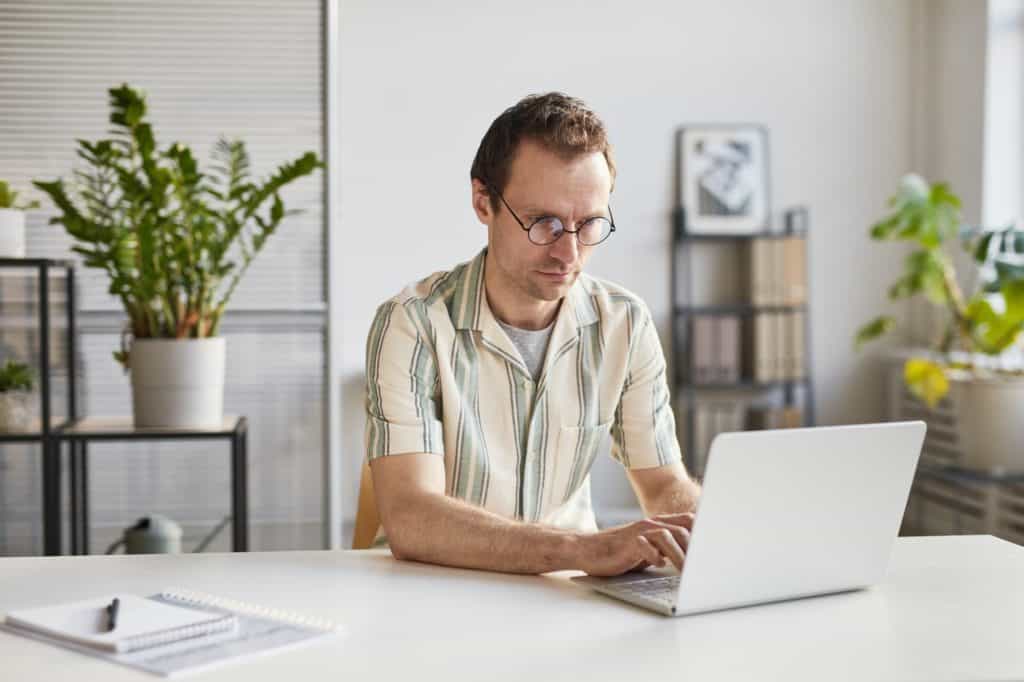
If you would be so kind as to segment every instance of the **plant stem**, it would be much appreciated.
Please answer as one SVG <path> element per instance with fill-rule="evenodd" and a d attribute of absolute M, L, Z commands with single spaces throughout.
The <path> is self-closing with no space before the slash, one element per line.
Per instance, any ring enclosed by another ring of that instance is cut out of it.
<path fill-rule="evenodd" d="M 953 318 L 951 322 L 959 332 L 959 336 L 966 352 L 973 352 L 976 346 L 972 337 L 970 323 L 966 315 L 966 305 L 963 293 L 956 279 L 955 272 L 949 260 L 944 258 L 942 267 L 944 283 Z M 944 339 L 943 346 L 943 352 L 947 352 L 952 344 L 952 339 L 947 343 Z"/>

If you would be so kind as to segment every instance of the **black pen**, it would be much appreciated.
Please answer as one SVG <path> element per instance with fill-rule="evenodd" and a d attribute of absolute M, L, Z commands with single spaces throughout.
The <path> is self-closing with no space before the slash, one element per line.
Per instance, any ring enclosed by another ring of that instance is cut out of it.
<path fill-rule="evenodd" d="M 110 604 L 105 608 L 108 619 L 108 623 L 107 632 L 115 630 L 118 613 L 119 605 L 119 598 L 114 598 Z"/>

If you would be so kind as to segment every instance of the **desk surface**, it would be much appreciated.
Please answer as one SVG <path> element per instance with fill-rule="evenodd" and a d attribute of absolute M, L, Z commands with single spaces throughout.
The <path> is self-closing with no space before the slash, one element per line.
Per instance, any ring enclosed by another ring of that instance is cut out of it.
<path fill-rule="evenodd" d="M 146 594 L 168 587 L 186 588 L 328 618 L 347 626 L 350 635 L 199 675 L 204 680 L 535 680 L 793 679 L 1000 679 L 1024 677 L 1024 549 L 989 536 L 899 539 L 884 583 L 866 591 L 673 619 L 665 618 L 598 595 L 567 581 L 568 574 L 519 577 L 398 562 L 385 552 L 309 552 L 0 559 L 0 614 L 18 608 L 78 599 L 118 590 Z M 0 632 L 0 662 L 3 680 L 119 681 L 158 678 L 13 635 Z"/>

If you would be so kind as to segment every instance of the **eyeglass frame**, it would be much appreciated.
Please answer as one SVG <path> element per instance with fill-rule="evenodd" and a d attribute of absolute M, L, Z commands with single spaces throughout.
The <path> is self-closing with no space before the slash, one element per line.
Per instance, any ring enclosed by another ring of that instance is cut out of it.
<path fill-rule="evenodd" d="M 562 222 L 561 218 L 557 216 L 546 215 L 534 219 L 528 227 L 524 223 L 510 206 L 504 198 L 501 192 L 491 186 L 487 186 L 498 196 L 502 203 L 521 227 L 527 233 L 528 241 L 535 246 L 549 246 L 557 242 L 566 233 L 576 235 L 577 243 L 584 246 L 596 246 L 607 240 L 616 230 L 614 219 L 610 204 L 607 206 L 609 214 L 607 219 L 601 216 L 595 216 L 587 219 L 582 225 L 585 225 L 592 220 L 597 219 L 604 219 L 608 220 L 611 229 L 607 235 L 599 241 L 593 244 L 585 244 L 580 241 L 579 234 L 583 226 L 581 226 L 574 230 L 567 228 L 563 222 L 562 229 L 562 233 L 552 241 L 544 244 L 538 244 L 529 239 L 529 234 L 533 227 L 541 221 L 552 217 L 557 219 Z"/>

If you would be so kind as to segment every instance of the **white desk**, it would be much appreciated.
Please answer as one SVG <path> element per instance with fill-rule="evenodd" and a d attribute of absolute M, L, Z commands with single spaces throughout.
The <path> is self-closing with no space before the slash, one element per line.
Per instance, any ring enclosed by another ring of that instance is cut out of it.
<path fill-rule="evenodd" d="M 899 539 L 886 582 L 873 590 L 675 619 L 666 618 L 600 596 L 568 582 L 565 575 L 519 577 L 402 563 L 381 552 L 296 552 L 157 556 L 0 559 L 0 614 L 16 608 L 83 598 L 119 590 L 148 595 L 166 587 L 187 588 L 327 618 L 346 625 L 352 634 L 197 676 L 204 680 L 446 680 L 538 682 L 549 680 L 735 680 L 1000 679 L 1024 677 L 1024 548 L 987 536 Z M 7 681 L 153 680 L 158 678 L 13 635 L 0 632 L 0 679 Z"/>

